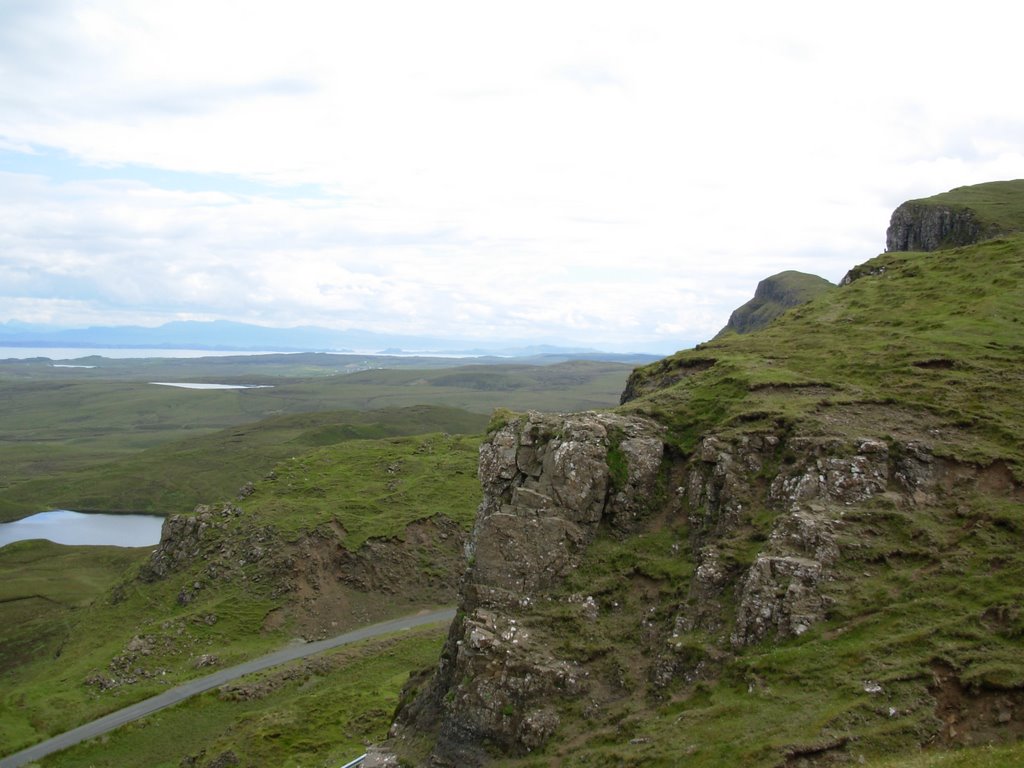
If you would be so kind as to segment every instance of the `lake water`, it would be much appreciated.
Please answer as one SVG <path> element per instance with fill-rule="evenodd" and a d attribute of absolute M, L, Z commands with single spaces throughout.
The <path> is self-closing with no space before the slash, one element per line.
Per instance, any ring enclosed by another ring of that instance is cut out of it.
<path fill-rule="evenodd" d="M 32 539 L 45 539 L 59 544 L 72 545 L 108 545 L 124 547 L 144 547 L 156 545 L 159 541 L 164 518 L 159 516 L 132 514 L 119 515 L 96 513 L 80 513 L 64 509 L 36 514 L 10 523 L 0 523 L 0 547 L 16 541 Z"/>

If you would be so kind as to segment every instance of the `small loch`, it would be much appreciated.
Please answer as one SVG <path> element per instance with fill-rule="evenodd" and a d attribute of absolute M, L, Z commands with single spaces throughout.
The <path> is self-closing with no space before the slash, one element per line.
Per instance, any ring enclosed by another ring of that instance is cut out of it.
<path fill-rule="evenodd" d="M 16 541 L 32 539 L 45 539 L 58 544 L 73 545 L 98 545 L 128 547 L 149 547 L 159 543 L 163 517 L 152 515 L 126 514 L 84 513 L 67 510 L 56 510 L 32 515 L 23 519 L 7 523 L 0 523 L 0 547 Z"/>

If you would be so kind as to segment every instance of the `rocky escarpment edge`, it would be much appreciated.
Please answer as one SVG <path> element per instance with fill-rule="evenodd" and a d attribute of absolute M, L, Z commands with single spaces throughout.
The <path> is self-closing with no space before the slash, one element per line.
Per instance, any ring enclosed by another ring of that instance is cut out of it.
<path fill-rule="evenodd" d="M 667 526 L 681 533 L 665 556 L 678 558 L 678 585 L 651 594 L 678 594 L 667 602 L 649 596 L 627 640 L 605 638 L 604 642 L 633 642 L 635 647 L 616 645 L 616 657 L 629 658 L 631 682 L 654 697 L 676 685 L 711 679 L 729 658 L 755 643 L 798 637 L 829 616 L 846 546 L 856 548 L 856 536 L 848 530 L 850 517 L 871 519 L 872 503 L 917 508 L 935 504 L 946 485 L 978 483 L 985 471 L 936 457 L 928 444 L 915 440 L 758 433 L 705 436 L 690 456 L 672 452 L 658 424 L 638 417 L 592 414 L 520 416 L 497 430 L 481 448 L 479 472 L 485 495 L 468 549 L 459 607 L 438 666 L 410 680 L 387 743 L 371 750 L 367 766 L 393 765 L 410 745 L 431 743 L 429 755 L 416 754 L 414 764 L 474 766 L 488 764 L 495 754 L 520 757 L 545 747 L 560 730 L 569 711 L 582 707 L 583 718 L 597 718 L 625 694 L 621 683 L 599 662 L 567 651 L 566 635 L 629 622 L 622 606 L 599 594 L 581 592 L 574 571 L 585 565 L 597 537 L 623 542 Z"/>
<path fill-rule="evenodd" d="M 974 210 L 967 207 L 912 201 L 908 201 L 899 206 L 892 214 L 886 234 L 886 251 L 931 251 L 972 244 L 1001 234 L 997 226 L 983 224 Z"/>
<path fill-rule="evenodd" d="M 556 415 L 529 413 L 497 429 L 480 448 L 479 474 L 484 493 L 473 532 L 467 545 L 467 566 L 457 617 L 453 623 L 438 668 L 403 709 L 394 725 L 394 734 L 429 729 L 439 734 L 433 760 L 452 765 L 477 765 L 487 760 L 482 745 L 489 744 L 512 755 L 527 752 L 544 744 L 556 730 L 560 720 L 552 700 L 581 692 L 584 681 L 576 663 L 559 657 L 543 639 L 518 622 L 516 616 L 557 589 L 565 576 L 577 567 L 588 546 L 602 530 L 626 536 L 656 507 L 665 448 L 661 426 L 642 418 L 595 413 Z M 377 751 L 368 764 L 387 765 L 394 755 Z"/>

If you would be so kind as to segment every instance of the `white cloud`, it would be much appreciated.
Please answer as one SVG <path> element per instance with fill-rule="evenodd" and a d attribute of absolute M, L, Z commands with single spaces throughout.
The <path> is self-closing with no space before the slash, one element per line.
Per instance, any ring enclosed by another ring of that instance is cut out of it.
<path fill-rule="evenodd" d="M 1016 98 L 1016 9 L 984 1 L 965 11 L 940 3 L 866 3 L 846 11 L 824 3 L 742 3 L 699 7 L 676 3 L 482 3 L 174 2 L 69 2 L 14 5 L 0 19 L 0 151 L 56 150 L 130 180 L 150 168 L 205 175 L 211 192 L 174 191 L 152 181 L 60 181 L 9 173 L 0 179 L 5 307 L 10 315 L 46 305 L 152 322 L 183 315 L 439 333 L 547 336 L 666 349 L 712 335 L 767 274 L 793 267 L 834 279 L 882 249 L 888 214 L 900 201 L 969 183 L 1024 176 L 1024 105 Z M 238 177 L 269 186 L 266 194 L 217 191 L 217 180 Z M 311 185 L 325 194 L 274 195 L 272 185 Z"/>

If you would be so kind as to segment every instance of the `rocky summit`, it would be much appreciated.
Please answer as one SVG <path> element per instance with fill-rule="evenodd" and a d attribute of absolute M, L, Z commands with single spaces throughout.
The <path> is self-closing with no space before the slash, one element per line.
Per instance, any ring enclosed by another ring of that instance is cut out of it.
<path fill-rule="evenodd" d="M 1019 181 L 962 189 L 896 210 L 887 252 L 851 270 L 842 287 L 823 293 L 749 335 L 730 334 L 635 371 L 616 413 L 505 414 L 495 419 L 478 457 L 483 496 L 468 543 L 458 611 L 437 666 L 410 677 L 386 742 L 372 747 L 365 765 L 712 766 L 940 765 L 915 759 L 959 747 L 967 765 L 1014 764 L 985 762 L 1024 734 L 1024 550 L 1024 347 L 1021 343 L 1024 286 L 1024 189 Z"/>
<path fill-rule="evenodd" d="M 791 270 L 774 275 L 759 282 L 752 299 L 732 312 L 727 324 L 715 338 L 731 333 L 747 333 L 763 328 L 789 309 L 802 305 L 819 295 L 835 287 L 832 283 L 818 276 Z"/>

